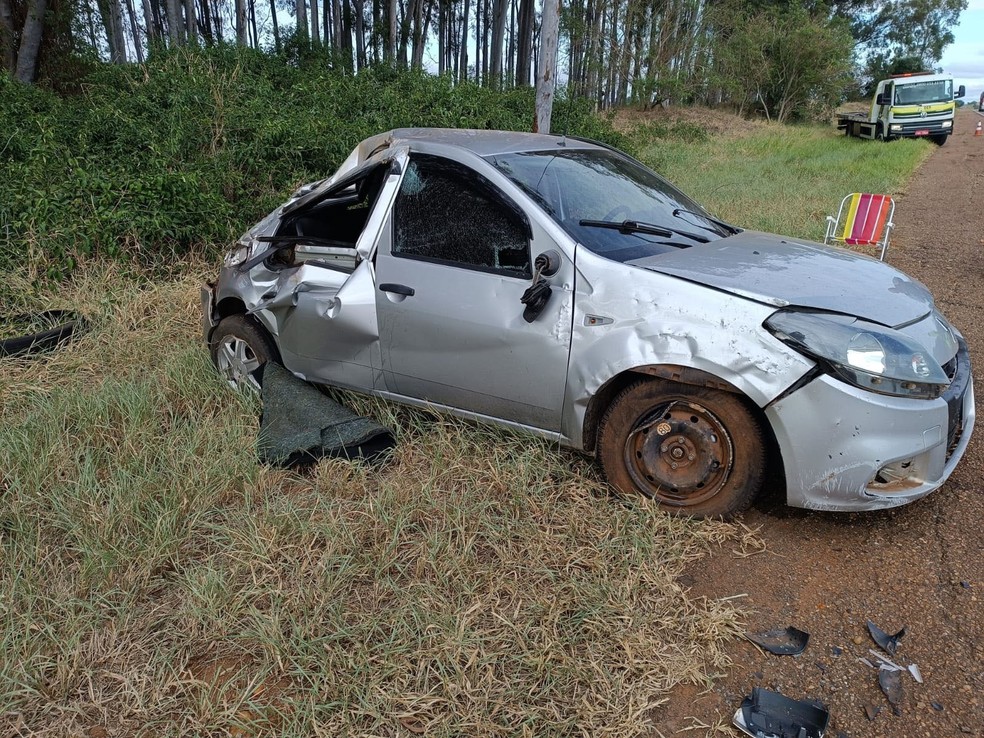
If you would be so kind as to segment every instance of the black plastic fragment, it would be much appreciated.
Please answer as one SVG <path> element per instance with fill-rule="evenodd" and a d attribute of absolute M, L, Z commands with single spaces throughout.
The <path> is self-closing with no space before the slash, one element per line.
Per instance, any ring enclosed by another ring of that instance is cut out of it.
<path fill-rule="evenodd" d="M 879 686 L 891 705 L 895 706 L 901 703 L 903 695 L 901 672 L 893 669 L 885 669 L 883 668 L 879 670 Z"/>
<path fill-rule="evenodd" d="M 931 701 L 930 704 L 933 709 L 937 711 L 942 711 L 944 710 L 944 706 L 940 703 L 935 701 Z"/>
<path fill-rule="evenodd" d="M 830 648 L 833 655 L 833 656 L 837 657 L 843 654 L 843 649 L 837 646 L 834 646 Z"/>
<path fill-rule="evenodd" d="M 85 320 L 75 312 L 67 310 L 51 310 L 32 315 L 15 316 L 9 319 L 12 324 L 44 322 L 53 327 L 49 329 L 26 335 L 0 338 L 0 358 L 32 355 L 49 352 L 70 341 L 77 334 L 82 332 L 86 326 Z"/>
<path fill-rule="evenodd" d="M 750 696 L 745 698 L 734 718 L 734 724 L 750 736 L 768 736 L 772 738 L 822 738 L 829 721 L 829 713 L 823 705 L 812 701 L 797 701 L 778 693 L 755 687 Z"/>
<path fill-rule="evenodd" d="M 871 621 L 867 620 L 867 625 L 870 635 L 877 645 L 890 654 L 894 656 L 898 647 L 899 642 L 904 636 L 906 632 L 906 628 L 904 627 L 893 635 L 889 635 Z"/>
<path fill-rule="evenodd" d="M 781 630 L 772 630 L 760 633 L 746 634 L 747 638 L 767 651 L 776 655 L 796 655 L 802 653 L 806 648 L 809 638 L 809 633 L 790 626 Z"/>

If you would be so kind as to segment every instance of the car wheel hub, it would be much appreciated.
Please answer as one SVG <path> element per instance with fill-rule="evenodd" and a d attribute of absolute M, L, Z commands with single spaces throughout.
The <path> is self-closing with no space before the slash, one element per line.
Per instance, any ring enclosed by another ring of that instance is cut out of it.
<path fill-rule="evenodd" d="M 638 489 L 666 504 L 679 506 L 696 505 L 716 495 L 728 480 L 733 461 L 733 447 L 729 432 L 713 413 L 696 403 L 676 401 L 661 406 L 641 419 L 626 439 L 625 452 L 626 466 Z"/>
<path fill-rule="evenodd" d="M 231 335 L 225 337 L 220 344 L 217 352 L 216 361 L 220 373 L 233 389 L 247 389 L 253 391 L 259 391 L 259 385 L 252 373 L 259 367 L 261 363 L 250 345 L 243 339 Z"/>

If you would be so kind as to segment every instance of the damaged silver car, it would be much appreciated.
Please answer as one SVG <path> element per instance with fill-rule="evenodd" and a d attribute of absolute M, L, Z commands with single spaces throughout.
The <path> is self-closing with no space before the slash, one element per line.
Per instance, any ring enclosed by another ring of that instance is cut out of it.
<path fill-rule="evenodd" d="M 234 388 L 254 382 L 251 372 L 265 361 L 279 361 L 297 377 L 525 430 L 596 456 L 614 487 L 651 496 L 674 514 L 731 517 L 750 505 L 765 483 L 783 485 L 789 506 L 844 511 L 889 508 L 921 498 L 944 484 L 968 445 L 976 414 L 969 359 L 963 336 L 937 311 L 926 287 L 884 263 L 840 249 L 740 228 L 722 222 L 639 162 L 602 144 L 566 137 L 491 131 L 405 129 L 382 134 L 360 143 L 333 177 L 307 186 L 248 232 L 227 256 L 217 281 L 202 288 L 205 336 L 218 369 Z"/>

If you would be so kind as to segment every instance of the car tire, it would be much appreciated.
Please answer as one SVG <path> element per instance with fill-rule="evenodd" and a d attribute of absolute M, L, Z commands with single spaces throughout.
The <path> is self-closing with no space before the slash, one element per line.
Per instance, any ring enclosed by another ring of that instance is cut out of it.
<path fill-rule="evenodd" d="M 941 146 L 945 144 L 947 140 L 949 134 L 942 134 L 938 135 L 935 135 L 930 138 L 936 146 Z"/>
<path fill-rule="evenodd" d="M 210 340 L 210 354 L 213 362 L 222 377 L 232 389 L 259 391 L 260 385 L 253 373 L 267 362 L 277 360 L 278 354 L 275 345 L 264 329 L 258 326 L 246 315 L 236 314 L 222 319 L 214 330 Z"/>
<path fill-rule="evenodd" d="M 722 391 L 659 380 L 647 379 L 633 383 L 617 395 L 602 419 L 599 432 L 598 456 L 608 481 L 623 493 L 641 493 L 656 500 L 664 510 L 674 515 L 730 519 L 749 507 L 760 490 L 764 476 L 766 456 L 762 429 L 741 396 Z"/>

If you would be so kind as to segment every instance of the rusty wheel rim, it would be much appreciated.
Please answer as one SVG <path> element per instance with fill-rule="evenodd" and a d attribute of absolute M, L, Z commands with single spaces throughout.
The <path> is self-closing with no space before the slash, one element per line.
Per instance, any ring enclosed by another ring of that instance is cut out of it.
<path fill-rule="evenodd" d="M 627 437 L 624 448 L 626 467 L 638 490 L 672 507 L 696 505 L 714 497 L 726 485 L 733 465 L 734 455 L 732 439 L 726 427 L 709 409 L 692 402 L 680 400 L 665 403 L 640 419 Z"/>

